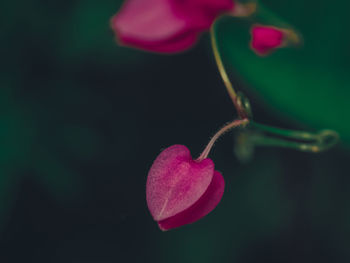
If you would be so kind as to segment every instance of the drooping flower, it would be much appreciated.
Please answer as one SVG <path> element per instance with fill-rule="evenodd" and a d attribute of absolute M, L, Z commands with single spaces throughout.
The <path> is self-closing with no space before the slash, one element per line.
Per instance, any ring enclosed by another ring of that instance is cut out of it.
<path fill-rule="evenodd" d="M 189 48 L 195 44 L 200 34 L 209 29 L 215 19 L 221 14 L 226 13 L 233 12 L 234 8 L 234 4 L 233 0 L 126 0 L 119 12 L 112 18 L 111 23 L 112 29 L 114 30 L 118 40 L 121 44 L 149 51 L 167 53 L 171 53 L 183 51 Z"/>
<path fill-rule="evenodd" d="M 222 198 L 225 184 L 222 176 L 219 172 L 214 170 L 214 164 L 211 159 L 207 158 L 199 161 L 192 159 L 190 152 L 187 147 L 180 145 L 174 145 L 163 150 L 155 160 L 148 174 L 146 189 L 146 196 L 148 207 L 154 219 L 162 230 L 168 230 L 192 223 L 204 217 L 216 207 Z"/>
<path fill-rule="evenodd" d="M 284 47 L 290 44 L 297 44 L 300 40 L 298 35 L 292 30 L 279 28 L 271 26 L 258 25 L 254 25 L 251 30 L 251 35 L 252 39 L 251 42 L 251 47 L 255 53 L 262 56 L 270 54 L 273 51 L 278 48 Z"/>

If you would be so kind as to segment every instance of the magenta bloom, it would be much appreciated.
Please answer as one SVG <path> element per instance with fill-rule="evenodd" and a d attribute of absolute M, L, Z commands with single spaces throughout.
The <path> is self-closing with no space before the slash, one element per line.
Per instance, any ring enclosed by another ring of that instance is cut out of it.
<path fill-rule="evenodd" d="M 111 19 L 111 25 L 116 34 L 119 41 L 126 46 L 130 46 L 149 51 L 169 53 L 184 51 L 195 44 L 200 34 L 209 29 L 215 18 L 224 13 L 232 11 L 234 6 L 233 0 L 126 0 L 120 11 Z"/>
<path fill-rule="evenodd" d="M 146 198 L 149 209 L 154 219 L 162 230 L 167 230 L 195 222 L 203 217 L 213 210 L 219 203 L 223 195 L 225 182 L 221 174 L 214 170 L 214 164 L 211 159 L 207 158 L 199 162 L 192 159 L 190 152 L 184 145 L 174 145 L 161 152 L 154 162 L 148 174 L 146 189 Z"/>
<path fill-rule="evenodd" d="M 251 31 L 252 39 L 251 44 L 251 48 L 259 55 L 266 55 L 268 54 L 275 49 L 281 47 L 284 43 L 284 37 L 285 35 L 283 30 L 274 27 L 268 26 L 255 25 L 252 29 Z"/>

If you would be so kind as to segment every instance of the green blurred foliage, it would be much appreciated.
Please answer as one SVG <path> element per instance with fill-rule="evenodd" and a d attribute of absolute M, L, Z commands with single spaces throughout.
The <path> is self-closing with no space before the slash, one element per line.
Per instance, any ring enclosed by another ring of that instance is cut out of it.
<path fill-rule="evenodd" d="M 62 153 L 81 160 L 91 160 L 96 157 L 96 152 L 101 151 L 101 136 L 84 121 L 69 121 L 65 116 L 75 111 L 75 107 L 80 106 L 82 114 L 78 118 L 82 118 L 89 107 L 89 103 L 98 99 L 93 93 L 86 93 L 86 89 L 79 89 L 72 78 L 60 79 L 66 67 L 74 67 L 74 63 L 81 63 L 88 57 L 109 63 L 107 59 L 120 59 L 120 53 L 112 39 L 112 33 L 109 29 L 108 18 L 112 16 L 120 5 L 122 1 L 105 1 L 98 3 L 91 1 L 53 1 L 45 2 L 37 0 L 29 2 L 21 1 L 19 9 L 17 2 L 1 4 L 3 22 L 1 27 L 3 40 L 0 46 L 3 52 L 2 59 L 0 85 L 0 177 L 1 181 L 0 222 L 11 213 L 11 206 L 16 197 L 20 183 L 30 175 L 61 202 L 70 202 L 80 193 L 81 181 L 76 170 L 66 160 Z"/>
<path fill-rule="evenodd" d="M 350 123 L 346 120 L 346 116 L 350 115 L 350 107 L 348 101 L 350 97 L 350 53 L 349 49 L 350 43 L 350 36 L 348 32 L 348 10 L 350 6 L 348 1 L 337 1 L 333 2 L 325 1 L 312 2 L 298 1 L 278 1 L 268 0 L 263 2 L 272 12 L 264 8 L 258 8 L 258 13 L 249 19 L 236 19 L 230 18 L 225 21 L 220 28 L 219 32 L 223 56 L 227 57 L 226 62 L 231 65 L 234 72 L 250 89 L 257 93 L 266 106 L 277 116 L 288 117 L 315 129 L 333 129 L 339 132 L 342 139 L 349 145 L 350 141 Z M 251 40 L 250 29 L 255 24 L 271 25 L 281 27 L 293 28 L 302 35 L 303 40 L 298 48 L 293 47 L 283 48 L 266 57 L 259 57 L 250 49 L 249 44 Z"/>

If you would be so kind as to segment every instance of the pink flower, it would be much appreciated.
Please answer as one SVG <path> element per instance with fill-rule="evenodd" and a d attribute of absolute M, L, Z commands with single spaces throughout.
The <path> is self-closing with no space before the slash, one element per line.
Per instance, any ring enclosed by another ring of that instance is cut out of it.
<path fill-rule="evenodd" d="M 207 158 L 200 161 L 193 160 L 187 147 L 180 145 L 174 145 L 162 151 L 153 164 L 148 174 L 146 189 L 146 198 L 149 209 L 154 219 L 162 230 L 167 230 L 195 222 L 203 217 L 213 210 L 219 203 L 223 195 L 225 182 L 220 172 L 214 170 L 214 164 L 211 159 Z"/>
<path fill-rule="evenodd" d="M 168 53 L 178 52 L 186 50 L 195 44 L 200 34 L 209 29 L 215 18 L 224 13 L 233 11 L 234 5 L 233 0 L 126 0 L 120 11 L 111 19 L 111 25 L 117 36 L 120 43 L 126 45 L 149 51 Z"/>
<path fill-rule="evenodd" d="M 266 55 L 270 53 L 275 49 L 280 47 L 284 44 L 285 34 L 284 30 L 269 26 L 254 25 L 251 31 L 252 39 L 251 44 L 251 48 L 259 55 Z"/>

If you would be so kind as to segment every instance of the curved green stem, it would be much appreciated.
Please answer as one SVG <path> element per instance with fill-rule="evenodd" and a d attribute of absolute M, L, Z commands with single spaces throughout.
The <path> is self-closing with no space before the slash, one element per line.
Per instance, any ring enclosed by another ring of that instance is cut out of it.
<path fill-rule="evenodd" d="M 268 136 L 260 133 L 255 134 L 250 137 L 253 143 L 257 145 L 276 146 L 287 148 L 291 148 L 296 149 L 301 151 L 312 152 L 321 152 L 326 150 L 330 148 L 336 144 L 339 139 L 339 135 L 335 131 L 329 130 L 323 130 L 316 133 L 312 133 L 303 131 L 297 131 L 277 128 L 260 124 L 250 121 L 249 126 L 254 131 L 263 132 L 269 134 Z"/>
<path fill-rule="evenodd" d="M 210 29 L 210 32 L 211 44 L 215 60 L 220 74 L 225 86 L 228 93 L 237 111 L 240 118 L 243 119 L 247 117 L 247 114 L 246 114 L 244 109 L 239 101 L 237 94 L 229 78 L 225 68 L 223 62 L 218 46 L 215 29 L 217 21 L 221 18 L 217 18 L 219 19 L 215 20 Z"/>
<path fill-rule="evenodd" d="M 279 128 L 274 127 L 261 124 L 251 121 L 249 126 L 255 130 L 258 130 L 264 132 L 274 134 L 285 137 L 292 138 L 300 140 L 311 140 L 315 138 L 315 134 L 303 131 L 298 131 L 285 129 Z"/>

